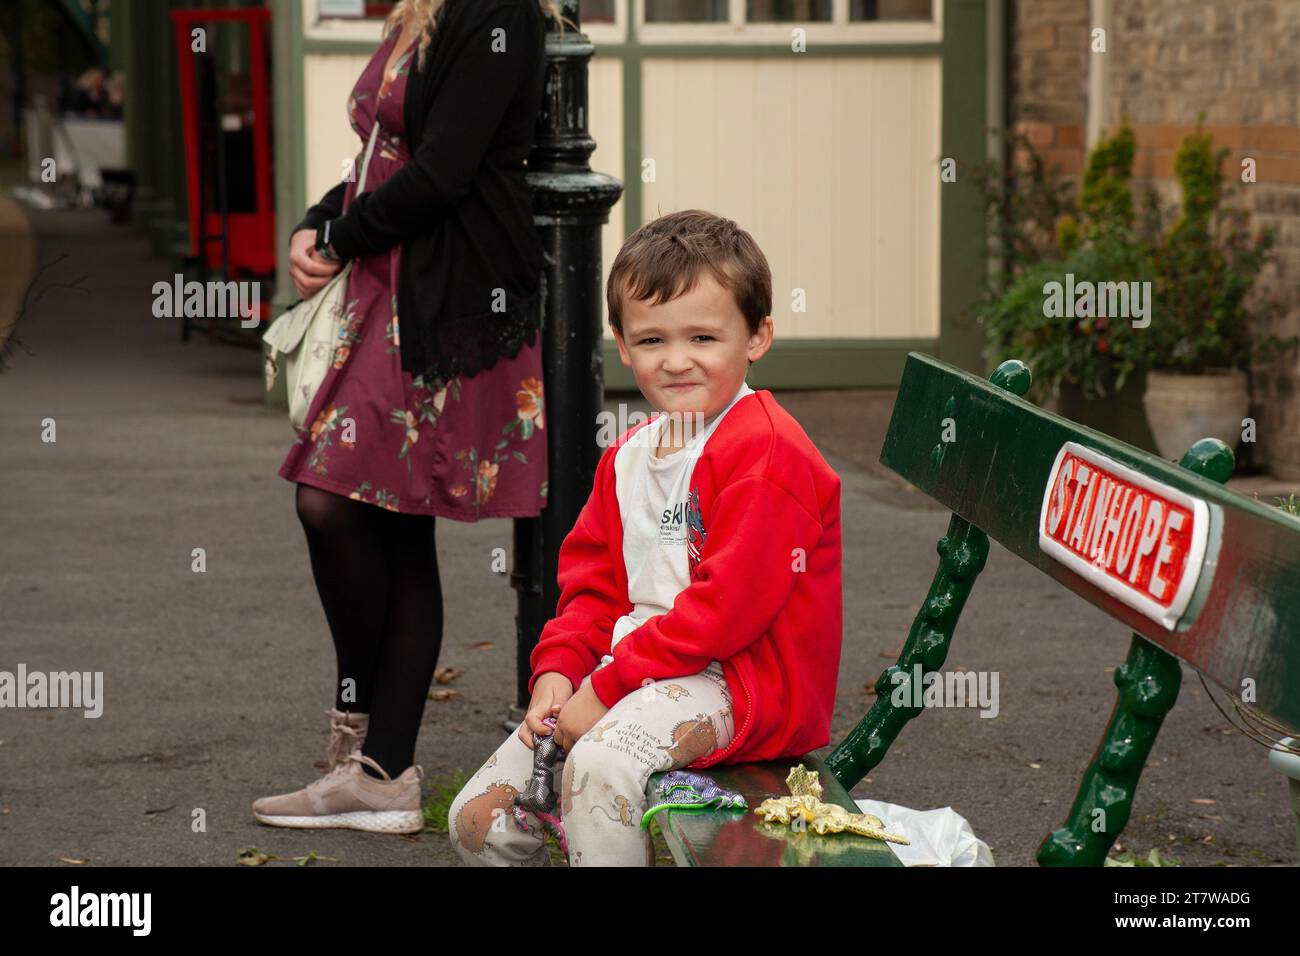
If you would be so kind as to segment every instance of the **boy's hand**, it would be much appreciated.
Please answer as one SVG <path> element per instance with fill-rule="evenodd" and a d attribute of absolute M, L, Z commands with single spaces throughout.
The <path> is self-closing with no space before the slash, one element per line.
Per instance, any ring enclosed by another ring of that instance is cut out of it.
<path fill-rule="evenodd" d="M 542 722 L 548 717 L 558 714 L 563 705 L 573 696 L 572 683 L 563 675 L 556 672 L 546 672 L 539 676 L 534 684 L 533 695 L 526 713 L 517 731 L 520 738 L 530 750 L 534 748 L 533 735 L 550 736 L 552 727 Z"/>
<path fill-rule="evenodd" d="M 572 695 L 560 710 L 554 732 L 555 740 L 566 753 L 608 710 L 595 693 L 589 681 L 584 683 L 576 693 Z"/>

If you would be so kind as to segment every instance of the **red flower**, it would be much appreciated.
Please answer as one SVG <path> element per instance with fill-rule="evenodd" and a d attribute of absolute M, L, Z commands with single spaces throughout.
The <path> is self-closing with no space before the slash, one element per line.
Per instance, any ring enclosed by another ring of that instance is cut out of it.
<path fill-rule="evenodd" d="M 1108 349 L 1108 344 L 1105 338 L 1099 338 L 1097 341 L 1097 351 L 1105 353 Z"/>

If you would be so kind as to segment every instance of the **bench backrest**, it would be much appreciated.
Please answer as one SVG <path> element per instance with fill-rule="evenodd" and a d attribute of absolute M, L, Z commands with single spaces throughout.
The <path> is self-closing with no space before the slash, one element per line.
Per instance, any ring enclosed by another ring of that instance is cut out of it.
<path fill-rule="evenodd" d="M 908 355 L 880 461 L 954 512 L 947 536 L 939 542 L 940 567 L 897 663 L 881 676 L 873 710 L 826 762 L 846 789 L 855 785 L 884 755 L 901 726 L 920 709 L 893 706 L 888 698 L 895 671 L 941 668 L 961 610 L 986 559 L 989 536 L 1146 639 L 1189 664 L 1236 696 L 1250 680 L 1256 708 L 1287 724 L 1300 723 L 1300 521 L 1281 511 L 1222 488 L 1232 469 L 1232 454 L 1221 442 L 1199 442 L 1179 466 L 1049 412 L 1019 397 L 1029 389 L 1029 370 L 1020 362 L 1003 363 L 988 382 L 922 353 Z"/>
<path fill-rule="evenodd" d="M 1214 480 L 1041 409 L 1026 400 L 926 355 L 910 354 L 881 457 L 883 463 L 1006 547 L 1130 628 L 1202 672 L 1233 694 L 1240 694 L 1243 680 L 1255 681 L 1258 709 L 1292 725 L 1300 724 L 1300 523 L 1285 512 L 1223 488 L 1232 461 L 1207 461 Z M 1081 472 L 1087 459 L 1100 459 L 1092 475 L 1114 475 L 1132 512 L 1146 492 L 1148 519 L 1163 517 L 1156 542 L 1137 565 L 1137 583 L 1147 582 L 1165 546 L 1184 559 L 1174 574 L 1169 558 L 1159 564 L 1165 593 L 1156 601 L 1149 587 L 1134 588 L 1134 567 L 1119 569 L 1127 538 L 1134 537 L 1133 558 L 1139 553 L 1143 527 L 1103 538 L 1109 560 L 1100 568 L 1065 553 L 1058 543 L 1071 515 L 1096 502 L 1085 484 L 1081 508 L 1070 508 L 1075 483 L 1066 480 L 1070 465 L 1058 460 L 1069 442 L 1081 447 L 1083 454 L 1065 456 Z M 1060 492 L 1064 492 L 1056 534 L 1043 535 Z M 954 419 L 957 440 L 938 443 L 943 418 Z M 1168 606 L 1181 584 L 1185 607 L 1172 614 Z M 1183 527 L 1172 530 L 1171 511 L 1183 519 Z M 1151 598 L 1146 608 L 1138 607 L 1139 590 Z"/>

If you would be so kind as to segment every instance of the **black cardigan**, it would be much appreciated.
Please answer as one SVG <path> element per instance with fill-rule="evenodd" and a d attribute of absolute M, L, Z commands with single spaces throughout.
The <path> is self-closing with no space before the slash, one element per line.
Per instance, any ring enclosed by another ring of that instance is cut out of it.
<path fill-rule="evenodd" d="M 447 0 L 439 12 L 422 71 L 412 53 L 403 113 L 412 158 L 379 187 L 356 196 L 342 215 L 345 181 L 331 189 L 294 229 L 312 228 L 332 219 L 331 244 L 343 259 L 381 253 L 401 243 L 398 308 L 401 368 L 430 380 L 474 375 L 536 341 L 545 295 L 542 246 L 532 219 L 531 195 L 524 174 L 543 95 L 546 19 L 537 0 Z"/>

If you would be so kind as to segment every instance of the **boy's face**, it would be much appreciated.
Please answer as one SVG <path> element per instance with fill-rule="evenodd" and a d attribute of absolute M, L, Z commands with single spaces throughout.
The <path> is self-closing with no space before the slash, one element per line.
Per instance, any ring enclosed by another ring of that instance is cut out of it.
<path fill-rule="evenodd" d="M 750 335 L 747 324 L 733 296 L 706 270 L 700 274 L 694 289 L 658 306 L 623 296 L 623 335 L 614 332 L 623 364 L 631 368 L 639 390 L 659 412 L 702 413 L 706 419 L 722 411 L 742 384 L 750 361 L 757 360 L 769 349 L 772 339 L 772 318 L 764 317 L 756 334 Z"/>

